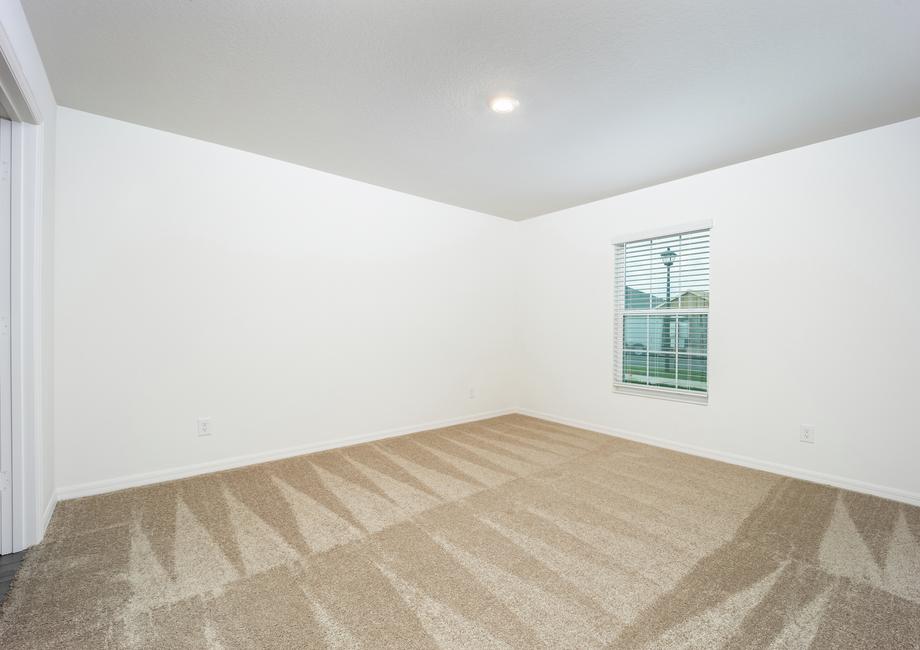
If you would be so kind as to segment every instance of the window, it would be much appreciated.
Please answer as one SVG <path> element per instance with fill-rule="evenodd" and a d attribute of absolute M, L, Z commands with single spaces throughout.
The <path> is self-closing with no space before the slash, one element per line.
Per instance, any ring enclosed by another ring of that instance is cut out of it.
<path fill-rule="evenodd" d="M 615 389 L 627 392 L 641 392 L 705 402 L 708 391 L 708 315 L 710 300 L 709 272 L 710 260 L 710 227 L 701 227 L 676 234 L 628 241 L 615 244 Z"/>

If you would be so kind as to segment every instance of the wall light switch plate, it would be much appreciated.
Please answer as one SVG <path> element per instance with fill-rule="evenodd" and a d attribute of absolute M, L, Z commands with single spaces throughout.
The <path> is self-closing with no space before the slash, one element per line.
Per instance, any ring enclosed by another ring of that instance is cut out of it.
<path fill-rule="evenodd" d="M 199 437 L 208 436 L 212 435 L 212 423 L 210 417 L 200 417 L 197 421 L 197 434 Z"/>

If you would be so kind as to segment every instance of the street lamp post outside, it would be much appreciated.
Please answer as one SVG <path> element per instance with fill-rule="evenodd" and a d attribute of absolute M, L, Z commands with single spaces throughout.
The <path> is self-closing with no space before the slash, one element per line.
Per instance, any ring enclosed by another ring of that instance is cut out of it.
<path fill-rule="evenodd" d="M 676 253 L 672 251 L 670 247 L 661 253 L 662 262 L 666 268 L 667 273 L 666 280 L 666 303 L 669 303 L 671 298 L 671 268 L 677 255 Z"/>
<path fill-rule="evenodd" d="M 670 309 L 671 291 L 671 268 L 677 255 L 669 246 L 661 255 L 662 262 L 666 269 L 666 302 L 665 300 L 666 309 Z M 668 350 L 671 338 L 671 318 L 666 315 L 663 329 L 662 330 L 662 351 Z M 666 365 L 667 370 L 671 371 L 671 361 L 674 357 L 669 355 Z M 673 352 L 677 353 L 675 348 Z"/>

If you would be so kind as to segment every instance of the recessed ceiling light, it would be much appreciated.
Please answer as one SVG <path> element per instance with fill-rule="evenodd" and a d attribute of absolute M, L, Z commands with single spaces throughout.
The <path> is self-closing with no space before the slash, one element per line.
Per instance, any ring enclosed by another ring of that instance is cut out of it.
<path fill-rule="evenodd" d="M 501 96 L 498 96 L 492 99 L 489 104 L 491 109 L 495 112 L 501 114 L 505 114 L 513 112 L 519 105 L 519 101 L 513 97 L 505 95 Z"/>

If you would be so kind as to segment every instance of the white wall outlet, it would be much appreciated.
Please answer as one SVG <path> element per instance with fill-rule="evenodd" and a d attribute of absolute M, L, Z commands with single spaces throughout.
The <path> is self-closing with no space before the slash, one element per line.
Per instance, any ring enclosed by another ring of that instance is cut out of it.
<path fill-rule="evenodd" d="M 212 423 L 210 417 L 199 417 L 197 420 L 197 434 L 199 437 L 212 435 Z"/>
<path fill-rule="evenodd" d="M 468 392 L 468 397 L 471 401 L 472 400 L 476 398 L 476 389 L 471 387 Z"/>
<path fill-rule="evenodd" d="M 800 426 L 800 442 L 814 444 L 815 442 L 815 427 L 812 425 L 804 425 L 804 424 Z"/>

